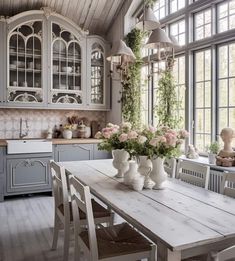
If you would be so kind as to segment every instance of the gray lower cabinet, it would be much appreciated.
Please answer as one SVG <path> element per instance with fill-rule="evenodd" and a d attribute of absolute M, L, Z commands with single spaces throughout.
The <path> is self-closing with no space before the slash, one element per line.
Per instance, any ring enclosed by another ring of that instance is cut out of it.
<path fill-rule="evenodd" d="M 111 153 L 107 152 L 108 151 L 98 150 L 98 145 L 96 144 L 94 144 L 94 159 L 108 159 L 112 158 L 112 157 Z"/>
<path fill-rule="evenodd" d="M 73 161 L 92 160 L 93 158 L 93 144 L 69 144 L 67 145 L 55 145 L 55 149 L 54 147 L 55 152 L 54 155 L 55 161 L 61 162 L 62 161 Z"/>
<path fill-rule="evenodd" d="M 4 195 L 4 178 L 5 174 L 4 176 L 5 168 L 5 159 L 4 154 L 5 156 L 5 149 L 7 148 L 3 147 L 0 147 L 0 202 L 3 201 Z"/>
<path fill-rule="evenodd" d="M 6 189 L 5 194 L 8 195 L 14 194 L 36 192 L 47 191 L 51 191 L 51 181 L 49 169 L 49 161 L 52 157 L 32 157 L 32 155 L 21 155 L 21 158 L 7 158 L 6 163 Z"/>

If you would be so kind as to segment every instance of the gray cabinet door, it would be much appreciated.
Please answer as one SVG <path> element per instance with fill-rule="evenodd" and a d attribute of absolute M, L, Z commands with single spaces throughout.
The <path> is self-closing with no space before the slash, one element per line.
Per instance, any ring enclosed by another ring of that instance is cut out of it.
<path fill-rule="evenodd" d="M 112 158 L 112 157 L 111 153 L 107 152 L 108 151 L 98 150 L 98 145 L 96 144 L 94 144 L 94 159 L 108 159 Z"/>
<path fill-rule="evenodd" d="M 92 160 L 93 158 L 93 144 L 71 144 L 67 145 L 57 145 L 55 149 L 55 160 L 58 161 L 75 161 L 88 160 Z"/>
<path fill-rule="evenodd" d="M 4 175 L 5 167 L 3 166 L 5 166 L 4 162 L 5 164 L 4 154 L 5 156 L 5 147 L 0 147 L 0 202 L 3 201 L 4 195 Z"/>
<path fill-rule="evenodd" d="M 15 158 L 11 159 L 7 158 L 7 175 L 6 182 L 7 184 L 6 189 L 6 193 L 25 192 L 37 192 L 46 190 L 48 192 L 51 188 L 51 180 L 49 170 L 49 158 L 45 158 L 21 158 L 19 159 Z"/>

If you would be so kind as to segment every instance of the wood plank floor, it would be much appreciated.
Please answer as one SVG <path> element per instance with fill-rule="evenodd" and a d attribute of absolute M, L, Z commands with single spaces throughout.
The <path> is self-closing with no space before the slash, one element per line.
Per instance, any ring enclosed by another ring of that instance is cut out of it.
<path fill-rule="evenodd" d="M 62 260 L 63 250 L 63 233 L 61 230 L 59 238 L 58 248 L 55 252 L 50 250 L 51 246 L 53 229 L 53 210 L 54 206 L 52 197 L 47 195 L 38 195 L 30 197 L 26 196 L 22 197 L 8 199 L 1 203 L 0 204 L 0 261 L 40 261 L 55 260 L 59 261 Z M 71 241 L 70 255 L 69 260 L 73 260 L 73 248 L 74 242 Z"/>

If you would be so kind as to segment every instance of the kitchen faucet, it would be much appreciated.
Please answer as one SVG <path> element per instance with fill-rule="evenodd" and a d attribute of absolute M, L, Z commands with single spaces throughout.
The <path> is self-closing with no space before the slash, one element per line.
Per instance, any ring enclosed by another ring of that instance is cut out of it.
<path fill-rule="evenodd" d="M 24 119 L 20 118 L 20 129 L 19 138 L 22 139 L 28 135 L 29 129 L 28 121 L 26 118 L 25 122 L 26 128 L 24 132 L 23 131 L 23 120 Z"/>

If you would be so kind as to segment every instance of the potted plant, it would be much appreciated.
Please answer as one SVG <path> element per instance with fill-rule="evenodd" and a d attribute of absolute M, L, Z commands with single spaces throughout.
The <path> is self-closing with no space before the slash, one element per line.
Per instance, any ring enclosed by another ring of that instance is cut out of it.
<path fill-rule="evenodd" d="M 145 145 L 148 147 L 149 155 L 152 161 L 152 172 L 150 173 L 150 177 L 155 183 L 154 189 L 162 189 L 162 184 L 166 179 L 167 175 L 164 170 L 164 162 L 165 158 L 176 157 L 180 155 L 181 151 L 180 149 L 184 139 L 188 137 L 188 132 L 185 130 L 181 130 L 177 131 L 165 126 L 159 128 L 150 135 L 149 136 L 148 143 Z"/>
<path fill-rule="evenodd" d="M 213 142 L 213 144 L 212 142 L 208 148 L 208 154 L 209 164 L 216 164 L 216 156 L 218 153 L 220 149 L 220 146 L 218 142 Z"/>
<path fill-rule="evenodd" d="M 128 142 L 133 138 L 137 137 L 138 134 L 131 130 L 132 126 L 130 123 L 124 123 L 120 126 L 109 123 L 106 127 L 102 129 L 102 131 L 96 133 L 95 138 L 102 139 L 102 142 L 98 144 L 98 149 L 101 150 L 105 150 L 109 152 L 112 152 L 113 160 L 113 165 L 118 171 L 118 172 L 115 177 L 123 177 L 125 172 L 128 170 L 129 166 L 128 160 L 130 156 L 131 155 L 127 152 L 131 152 L 131 149 L 129 145 L 128 147 Z"/>
<path fill-rule="evenodd" d="M 64 139 L 72 139 L 72 135 L 73 125 L 67 124 L 63 126 L 63 130 L 62 134 Z"/>

